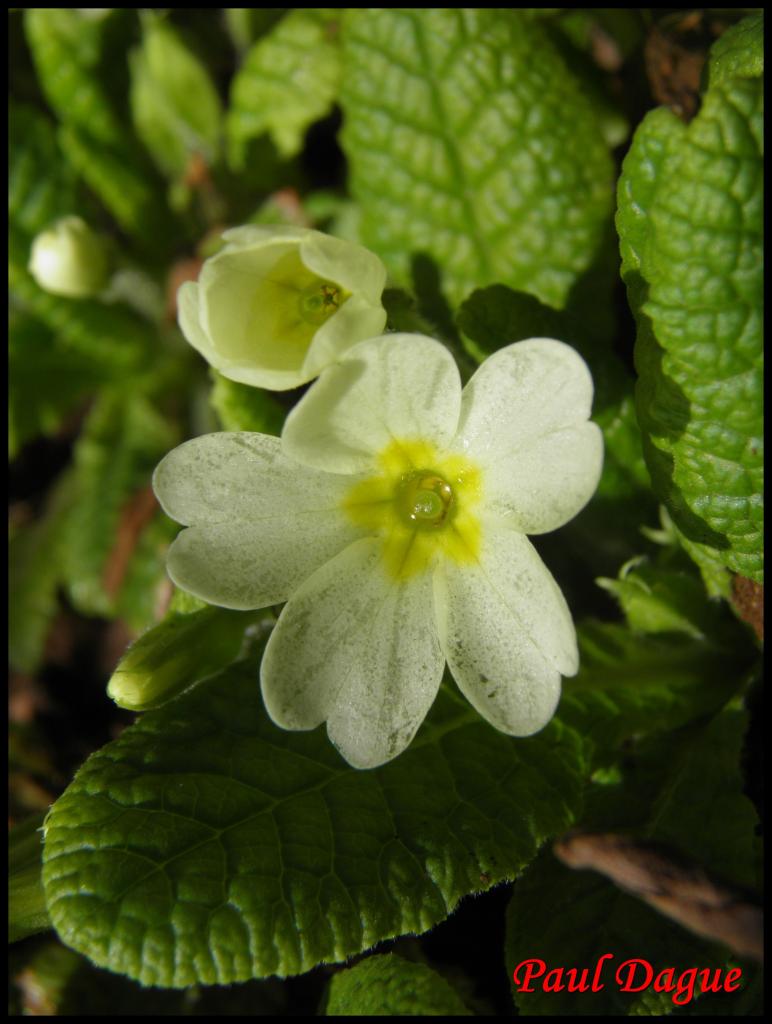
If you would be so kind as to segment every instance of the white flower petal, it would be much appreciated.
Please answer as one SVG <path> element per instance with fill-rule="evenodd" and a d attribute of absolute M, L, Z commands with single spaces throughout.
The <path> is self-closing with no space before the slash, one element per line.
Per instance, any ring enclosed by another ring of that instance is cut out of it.
<path fill-rule="evenodd" d="M 246 432 L 220 432 L 202 436 L 183 443 L 165 456 L 153 473 L 153 488 L 166 514 L 184 525 L 229 522 L 236 520 L 259 523 L 267 519 L 285 517 L 289 514 L 305 515 L 339 510 L 341 500 L 352 484 L 351 479 L 299 466 L 284 455 L 280 439 L 269 435 Z"/>
<path fill-rule="evenodd" d="M 388 317 L 382 306 L 370 304 L 359 295 L 352 295 L 343 304 L 334 315 L 319 328 L 315 335 L 307 354 L 302 371 L 306 380 L 310 380 L 319 375 L 322 370 L 338 360 L 344 352 L 362 340 L 382 335 Z"/>
<path fill-rule="evenodd" d="M 328 368 L 287 418 L 282 435 L 283 448 L 292 457 L 308 465 L 342 473 L 365 472 L 372 469 L 374 457 L 395 439 L 423 439 L 443 448 L 454 435 L 458 422 L 461 392 L 459 375 L 453 358 L 439 342 L 417 334 L 393 334 L 365 341 L 348 350 L 338 364 Z"/>
<path fill-rule="evenodd" d="M 435 601 L 440 639 L 453 676 L 460 689 L 478 711 L 499 730 L 515 735 L 529 735 L 541 729 L 551 718 L 560 698 L 560 676 L 576 673 L 578 661 L 575 632 L 571 616 L 559 588 L 526 537 L 493 522 L 483 520 L 481 556 L 477 565 L 445 563 L 436 572 Z"/>
<path fill-rule="evenodd" d="M 458 436 L 454 446 L 481 460 L 482 464 L 519 449 L 535 438 L 587 420 L 591 411 L 593 384 L 588 367 L 575 350 L 560 341 L 540 338 L 514 343 L 496 352 L 482 364 L 464 388 Z"/>
<path fill-rule="evenodd" d="M 182 531 L 171 545 L 167 557 L 167 570 L 173 582 L 184 590 L 221 607 L 243 610 L 262 608 L 286 601 L 293 591 L 319 567 L 361 535 L 339 514 L 326 511 L 309 514 L 288 512 L 255 522 L 236 521 L 192 526 Z"/>
<path fill-rule="evenodd" d="M 216 366 L 220 373 L 230 380 L 252 386 L 274 391 L 284 391 L 296 388 L 310 380 L 316 374 L 306 374 L 303 370 L 293 369 L 284 370 L 228 363 Z"/>
<path fill-rule="evenodd" d="M 290 225 L 245 225 L 229 229 L 222 233 L 222 238 L 227 244 L 227 251 L 233 251 L 244 248 L 252 248 L 277 239 L 285 241 L 299 241 L 307 235 L 308 229 Z"/>
<path fill-rule="evenodd" d="M 233 608 L 258 608 L 283 601 L 302 580 L 361 534 L 341 509 L 341 500 L 352 481 L 294 465 L 281 454 L 279 438 L 247 433 L 218 433 L 191 440 L 169 453 L 155 469 L 153 487 L 166 513 L 182 524 L 195 524 L 181 533 L 170 548 L 167 571 L 178 586 L 212 603 Z"/>
<path fill-rule="evenodd" d="M 386 283 L 386 268 L 374 253 L 352 242 L 316 231 L 309 231 L 301 241 L 301 257 L 305 266 L 322 278 L 340 285 L 352 294 L 358 293 L 373 305 L 380 306 L 381 296 Z"/>
<path fill-rule="evenodd" d="M 397 585 L 385 575 L 379 543 L 369 538 L 352 545 L 318 570 L 289 598 L 266 648 L 261 667 L 262 693 L 269 715 L 281 728 L 312 729 L 327 719 L 329 736 L 349 763 L 359 768 L 375 767 L 395 757 L 409 744 L 436 696 L 443 673 L 444 661 L 433 624 L 431 578 L 427 573 Z"/>
<path fill-rule="evenodd" d="M 200 312 L 200 301 L 199 286 L 197 282 L 188 281 L 181 285 L 177 293 L 177 299 L 178 317 L 181 330 L 189 343 L 213 365 L 217 367 L 218 357 L 209 339 L 201 325 Z"/>
<path fill-rule="evenodd" d="M 203 297 L 201 316 L 201 328 L 214 343 L 218 357 L 225 367 L 265 365 L 270 369 L 286 370 L 297 369 L 301 365 L 313 332 L 309 332 L 304 344 L 294 340 L 286 346 L 277 346 L 275 339 L 278 334 L 292 335 L 285 323 L 287 301 L 283 287 L 272 282 L 271 274 L 282 259 L 298 249 L 297 242 L 278 237 L 258 246 L 242 249 L 228 247 L 203 264 L 198 283 Z"/>
<path fill-rule="evenodd" d="M 517 449 L 492 456 L 488 453 L 484 471 L 484 496 L 486 511 L 507 520 L 509 526 L 523 533 L 538 534 L 557 529 L 575 516 L 588 502 L 597 488 L 603 466 L 603 436 L 599 426 L 589 421 L 555 431 L 529 441 Z"/>

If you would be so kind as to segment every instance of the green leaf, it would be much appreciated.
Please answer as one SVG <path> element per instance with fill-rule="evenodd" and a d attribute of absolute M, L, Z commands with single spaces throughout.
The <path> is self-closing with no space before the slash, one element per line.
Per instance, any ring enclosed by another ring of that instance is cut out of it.
<path fill-rule="evenodd" d="M 599 578 L 597 582 L 617 598 L 632 630 L 647 633 L 682 632 L 696 639 L 714 636 L 719 606 L 708 604 L 701 580 L 695 575 L 679 569 L 669 569 L 647 564 L 645 559 L 637 559 L 621 568 L 618 579 Z"/>
<path fill-rule="evenodd" d="M 390 764 L 372 771 L 357 771 L 343 762 L 321 729 L 295 734 L 275 728 L 262 709 L 256 659 L 239 663 L 161 709 L 147 714 L 86 763 L 47 818 L 44 877 L 49 910 L 61 938 L 96 962 L 148 984 L 178 987 L 198 983 L 226 984 L 258 976 L 297 974 L 321 962 L 341 960 L 395 934 L 424 931 L 447 916 L 463 896 L 517 875 L 547 837 L 563 830 L 575 819 L 580 795 L 583 760 L 578 737 L 555 721 L 536 737 L 516 741 L 493 730 L 456 696 L 443 691 L 410 749 Z"/>
<path fill-rule="evenodd" d="M 9 663 L 18 671 L 30 673 L 35 671 L 40 663 L 49 626 L 57 608 L 56 591 L 62 576 L 62 564 L 66 548 L 66 524 L 74 494 L 74 482 L 69 472 L 59 480 L 52 490 L 45 514 L 36 521 L 19 527 L 12 533 L 9 546 Z"/>
<path fill-rule="evenodd" d="M 159 185 L 137 154 L 135 146 L 123 139 L 107 142 L 72 124 L 64 124 L 59 132 L 60 145 L 71 165 L 78 172 L 125 231 L 132 235 L 146 246 L 160 247 L 165 252 L 178 240 L 179 232 L 171 217 Z"/>
<path fill-rule="evenodd" d="M 660 791 L 651 812 L 650 836 L 677 849 L 723 880 L 751 890 L 758 889 L 761 882 L 761 864 L 756 834 L 757 816 L 753 805 L 743 792 L 745 783 L 740 766 L 748 717 L 746 712 L 730 709 L 716 716 L 703 728 L 697 730 L 673 760 L 667 783 Z"/>
<path fill-rule="evenodd" d="M 170 612 L 163 621 L 146 632 L 129 647 L 116 668 L 108 684 L 108 694 L 120 706 L 136 712 L 161 706 L 196 683 L 225 668 L 235 660 L 241 648 L 245 629 L 254 619 L 255 615 L 212 607 L 207 607 L 190 613 Z"/>
<path fill-rule="evenodd" d="M 330 982 L 328 1001 L 325 1016 L 467 1016 L 472 1015 L 447 981 L 426 965 L 407 961 L 393 954 L 371 956 L 353 967 L 335 974 Z"/>
<path fill-rule="evenodd" d="M 130 54 L 131 82 L 130 98 L 133 120 L 138 135 L 150 152 L 159 168 L 170 177 L 183 176 L 192 154 L 201 154 L 208 165 L 213 162 L 218 152 L 222 111 L 219 98 L 206 69 L 166 20 L 148 11 L 142 21 L 143 29 L 142 45 Z"/>
<path fill-rule="evenodd" d="M 329 113 L 337 96 L 341 74 L 339 46 L 337 41 L 339 10 L 315 9 L 294 9 L 287 14 L 249 50 L 243 65 L 232 81 L 230 108 L 227 121 L 232 163 L 237 167 L 243 164 L 245 142 L 265 132 L 269 133 L 282 158 L 292 157 L 302 149 L 305 133 L 309 126 Z"/>
<path fill-rule="evenodd" d="M 214 385 L 210 394 L 210 403 L 225 431 L 250 431 L 275 435 L 279 435 L 285 418 L 285 411 L 275 398 L 270 393 L 258 388 L 232 381 L 212 369 L 210 373 L 214 381 Z"/>
<path fill-rule="evenodd" d="M 559 718 L 596 745 L 599 752 L 612 750 L 631 737 L 679 727 L 699 716 L 716 711 L 739 687 L 743 674 L 749 665 L 749 658 L 739 659 L 734 647 L 725 650 L 708 641 L 669 635 L 636 635 L 622 625 L 589 621 L 579 628 L 580 670 L 576 677 L 564 681 Z"/>
<path fill-rule="evenodd" d="M 764 65 L 763 59 L 764 27 L 763 10 L 749 15 L 723 33 L 711 48 L 708 66 L 708 80 L 710 87 L 726 82 L 734 77 L 757 77 L 763 75 Z"/>
<path fill-rule="evenodd" d="M 42 324 L 25 314 L 15 314 L 10 317 L 8 369 L 13 385 L 9 391 L 9 457 L 13 458 L 27 441 L 41 435 L 52 435 L 59 429 L 63 419 L 103 377 L 92 363 L 60 345 L 56 336 Z"/>
<path fill-rule="evenodd" d="M 143 396 L 105 391 L 93 409 L 74 451 L 76 497 L 68 525 L 65 570 L 70 596 L 75 606 L 85 614 L 109 615 L 114 613 L 115 598 L 106 588 L 106 574 L 108 560 L 119 542 L 118 530 L 121 517 L 139 492 L 149 491 L 151 473 L 160 458 L 176 443 L 176 433 Z"/>
<path fill-rule="evenodd" d="M 9 217 L 17 228 L 31 239 L 37 233 L 47 228 L 59 217 L 76 212 L 73 175 L 68 165 L 61 157 L 52 123 L 33 107 L 12 102 L 9 106 Z"/>
<path fill-rule="evenodd" d="M 622 272 L 639 326 L 635 357 L 639 375 L 636 402 L 652 484 L 681 532 L 694 544 L 710 547 L 727 568 L 759 582 L 763 580 L 762 495 L 762 222 L 762 82 L 758 79 L 733 79 L 709 91 L 699 115 L 686 128 L 664 110 L 653 111 L 639 127 L 620 179 L 617 224 L 621 240 Z"/>
<path fill-rule="evenodd" d="M 673 1011 L 672 995 L 621 993 L 614 981 L 615 970 L 628 958 L 645 958 L 654 968 L 725 967 L 725 960 L 716 946 L 706 943 L 593 872 L 578 872 L 559 865 L 551 855 L 542 856 L 516 884 L 508 913 L 507 960 L 511 971 L 524 959 L 541 958 L 551 966 L 594 966 L 601 954 L 612 953 L 602 976 L 604 991 L 597 993 L 542 992 L 536 981 L 534 993 L 514 993 L 520 1013 L 530 1015 L 661 1015 Z M 591 794 L 587 828 L 597 831 L 632 829 L 638 837 L 664 845 L 729 883 L 749 884 L 755 881 L 758 860 L 754 830 L 757 815 L 743 793 L 739 759 L 746 722 L 745 713 L 729 710 L 683 733 L 659 737 L 627 764 L 621 784 L 600 786 Z"/>
<path fill-rule="evenodd" d="M 582 334 L 581 326 L 566 313 L 542 302 L 534 296 L 524 292 L 515 291 L 500 283 L 486 288 L 475 290 L 462 304 L 457 316 L 458 326 L 467 340 L 470 351 L 480 363 L 495 351 L 514 342 L 536 337 L 554 338 L 570 343 Z"/>
<path fill-rule="evenodd" d="M 226 27 L 238 51 L 244 51 L 254 42 L 272 28 L 275 24 L 286 12 L 282 9 L 259 8 L 241 9 L 228 8 L 223 10 Z"/>
<path fill-rule="evenodd" d="M 8 924 L 9 932 L 8 942 L 14 942 L 33 934 L 51 927 L 46 907 L 41 875 L 42 859 L 42 827 L 44 815 L 40 814 L 11 829 L 8 836 L 9 878 L 8 894 L 9 906 Z"/>
<path fill-rule="evenodd" d="M 384 259 L 399 285 L 410 285 L 410 260 L 421 254 L 437 263 L 448 298 L 457 304 L 473 287 L 500 282 L 561 307 L 577 277 L 593 263 L 610 209 L 612 167 L 595 113 L 540 26 L 516 10 L 432 9 L 353 9 L 343 21 L 344 69 L 341 97 L 345 117 L 341 140 L 350 164 L 351 188 L 362 209 L 362 241 Z"/>
<path fill-rule="evenodd" d="M 60 8 L 52 9 L 31 8 L 25 10 L 24 21 L 25 32 L 41 86 L 50 106 L 61 120 L 85 129 L 95 138 L 109 142 L 121 140 L 122 129 L 100 82 L 100 62 L 102 57 L 103 21 L 85 16 L 80 10 Z"/>

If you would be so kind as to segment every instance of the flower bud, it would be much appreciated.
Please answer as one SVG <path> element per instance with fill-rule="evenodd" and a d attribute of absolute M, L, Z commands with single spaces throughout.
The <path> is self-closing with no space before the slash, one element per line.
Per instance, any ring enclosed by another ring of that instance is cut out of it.
<path fill-rule="evenodd" d="M 387 319 L 381 300 L 387 272 L 378 257 L 359 245 L 309 229 L 290 226 L 255 227 L 247 226 L 224 233 L 225 247 L 205 262 L 197 283 L 183 283 L 178 293 L 179 324 L 186 338 L 220 373 L 234 381 L 275 390 L 288 390 L 312 379 L 354 344 L 382 333 Z"/>
<path fill-rule="evenodd" d="M 36 236 L 32 246 L 28 269 L 41 288 L 54 294 L 78 298 L 89 297 L 101 291 L 108 279 L 108 259 L 105 239 L 94 232 L 79 216 L 66 216 L 58 221 L 49 229 Z"/>
<path fill-rule="evenodd" d="M 108 684 L 108 695 L 121 707 L 134 711 L 143 711 L 162 705 L 200 680 L 229 665 L 238 655 L 250 617 L 242 613 L 208 606 L 190 613 L 171 613 L 160 623 L 138 638 L 129 648 L 119 663 Z"/>

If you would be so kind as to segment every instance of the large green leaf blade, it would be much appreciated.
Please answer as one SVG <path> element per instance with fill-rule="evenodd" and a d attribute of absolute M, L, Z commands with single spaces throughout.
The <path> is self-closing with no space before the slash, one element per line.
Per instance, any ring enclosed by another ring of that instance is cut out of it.
<path fill-rule="evenodd" d="M 664 111 L 651 113 L 639 129 L 620 178 L 618 223 L 624 274 L 639 326 L 636 353 L 638 371 L 637 408 L 653 485 L 698 559 L 701 546 L 730 569 L 761 583 L 763 578 L 762 353 L 762 80 L 736 78 L 710 90 L 700 113 L 686 130 Z"/>
<path fill-rule="evenodd" d="M 474 287 L 501 282 L 561 307 L 571 287 L 593 261 L 610 208 L 612 167 L 593 109 L 538 24 L 521 13 L 476 9 L 357 9 L 343 19 L 344 67 L 341 101 L 345 116 L 342 143 L 350 164 L 351 188 L 362 209 L 362 240 L 382 257 L 400 284 L 409 284 L 410 258 L 420 254 L 437 262 L 450 300 L 457 302 Z"/>
<path fill-rule="evenodd" d="M 44 879 L 51 917 L 62 939 L 97 962 L 148 984 L 167 986 L 233 982 L 257 976 L 303 973 L 319 962 L 341 960 L 395 934 L 424 931 L 446 917 L 461 897 L 516 875 L 546 838 L 568 827 L 579 807 L 583 758 L 577 735 L 555 722 L 536 737 L 517 741 L 494 731 L 454 695 L 442 695 L 410 750 L 390 764 L 368 773 L 346 766 L 321 729 L 308 734 L 279 731 L 267 718 L 260 699 L 257 663 L 248 660 L 203 683 L 165 708 L 149 713 L 86 763 L 47 820 Z"/>

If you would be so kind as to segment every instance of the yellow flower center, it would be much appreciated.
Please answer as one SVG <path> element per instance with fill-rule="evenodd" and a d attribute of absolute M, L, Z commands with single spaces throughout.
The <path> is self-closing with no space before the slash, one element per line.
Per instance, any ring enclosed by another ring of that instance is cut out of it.
<path fill-rule="evenodd" d="M 481 476 L 479 468 L 459 454 L 440 454 L 429 442 L 408 439 L 392 441 L 378 456 L 379 474 L 354 484 L 344 500 L 344 509 L 354 523 L 374 532 L 382 539 L 385 569 L 392 578 L 401 580 L 426 570 L 442 555 L 460 563 L 476 561 L 479 549 L 480 527 L 476 512 L 481 493 Z"/>
<path fill-rule="evenodd" d="M 317 278 L 314 282 L 301 291 L 299 299 L 299 308 L 301 316 L 305 321 L 315 325 L 320 325 L 336 312 L 345 298 L 341 289 L 335 284 Z"/>

